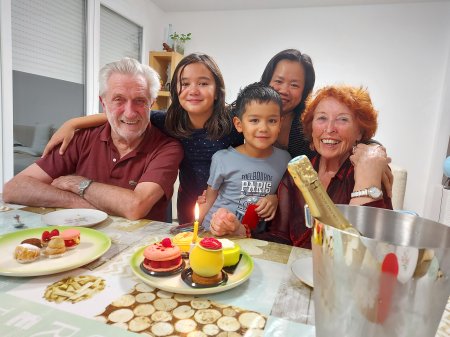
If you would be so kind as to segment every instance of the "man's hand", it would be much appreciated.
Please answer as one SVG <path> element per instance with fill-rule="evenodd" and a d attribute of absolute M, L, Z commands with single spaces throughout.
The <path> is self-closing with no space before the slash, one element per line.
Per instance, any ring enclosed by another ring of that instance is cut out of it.
<path fill-rule="evenodd" d="M 256 204 L 259 206 L 255 209 L 259 217 L 265 220 L 265 221 L 269 221 L 273 219 L 275 215 L 277 209 L 278 203 L 278 199 L 276 195 L 267 195 L 267 196 L 260 198 Z"/>
<path fill-rule="evenodd" d="M 87 179 L 87 178 L 81 176 L 69 175 L 67 176 L 62 176 L 55 179 L 52 181 L 51 185 L 61 190 L 62 190 L 74 193 L 78 195 L 80 182 Z"/>

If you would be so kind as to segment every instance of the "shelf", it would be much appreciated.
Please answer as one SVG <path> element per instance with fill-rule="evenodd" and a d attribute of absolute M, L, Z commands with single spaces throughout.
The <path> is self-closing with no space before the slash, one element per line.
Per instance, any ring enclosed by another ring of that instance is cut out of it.
<path fill-rule="evenodd" d="M 149 55 L 149 63 L 152 68 L 160 75 L 162 88 L 165 88 L 167 83 L 170 83 L 171 80 L 176 67 L 180 61 L 183 57 L 182 55 L 176 52 L 156 51 L 151 51 Z M 152 109 L 168 110 L 167 109 L 170 104 L 170 92 L 167 90 L 162 90 L 158 93 L 158 97 Z"/>

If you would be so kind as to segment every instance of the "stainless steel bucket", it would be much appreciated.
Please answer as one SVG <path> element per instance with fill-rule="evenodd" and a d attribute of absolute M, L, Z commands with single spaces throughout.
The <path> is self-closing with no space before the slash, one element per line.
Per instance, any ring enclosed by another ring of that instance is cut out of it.
<path fill-rule="evenodd" d="M 313 256 L 314 290 L 316 337 L 328 337 L 332 336 L 351 337 L 434 337 L 450 293 L 450 227 L 412 215 L 377 208 L 340 205 L 338 207 L 362 235 L 355 235 L 315 221 L 312 243 Z"/>

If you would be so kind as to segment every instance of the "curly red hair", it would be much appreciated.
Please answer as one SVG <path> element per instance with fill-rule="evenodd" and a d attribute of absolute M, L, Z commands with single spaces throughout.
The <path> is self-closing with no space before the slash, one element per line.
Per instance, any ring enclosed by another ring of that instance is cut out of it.
<path fill-rule="evenodd" d="M 378 123 L 377 121 L 378 113 L 374 108 L 367 89 L 360 87 L 355 87 L 347 85 L 337 85 L 333 86 L 327 86 L 318 90 L 315 94 L 308 97 L 305 110 L 302 114 L 301 119 L 303 125 L 304 135 L 311 143 L 312 139 L 312 123 L 315 111 L 321 100 L 330 97 L 334 98 L 349 108 L 353 112 L 356 122 L 360 129 L 362 137 L 361 142 L 366 142 L 373 137 L 377 129 Z"/>

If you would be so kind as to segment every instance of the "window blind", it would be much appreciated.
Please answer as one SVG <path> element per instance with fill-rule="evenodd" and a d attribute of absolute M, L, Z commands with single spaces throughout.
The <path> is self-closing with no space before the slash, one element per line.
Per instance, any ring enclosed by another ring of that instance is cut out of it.
<path fill-rule="evenodd" d="M 77 83 L 84 83 L 85 71 L 85 0 L 15 0 L 11 2 L 12 26 L 12 60 L 13 70 L 24 72 Z"/>
<path fill-rule="evenodd" d="M 100 68 L 106 64 L 120 59 L 124 57 L 130 57 L 141 61 L 142 28 L 136 24 L 104 6 L 101 6 L 100 13 Z"/>

